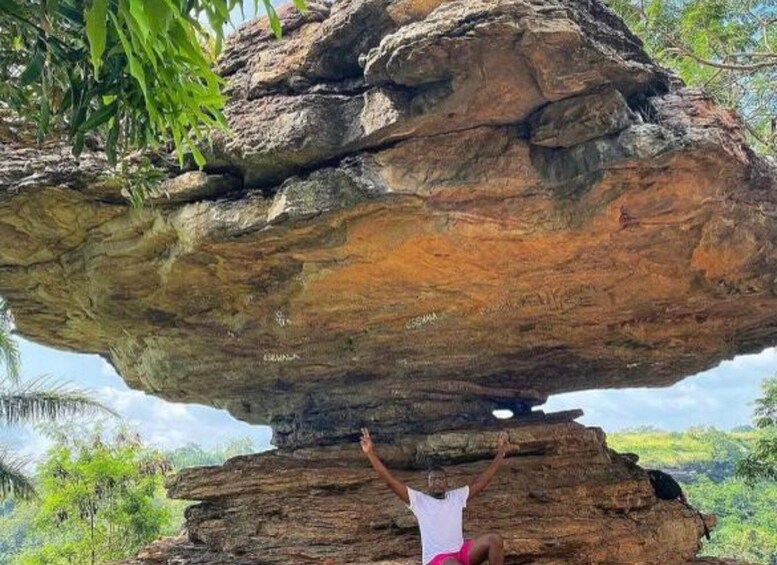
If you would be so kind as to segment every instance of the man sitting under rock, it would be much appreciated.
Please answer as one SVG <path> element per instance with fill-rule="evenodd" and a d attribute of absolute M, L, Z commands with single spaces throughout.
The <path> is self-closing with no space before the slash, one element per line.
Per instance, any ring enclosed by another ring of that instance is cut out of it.
<path fill-rule="evenodd" d="M 421 535 L 424 565 L 478 565 L 487 562 L 491 565 L 504 565 L 504 545 L 500 534 L 491 533 L 472 539 L 464 540 L 462 532 L 462 513 L 469 499 L 480 493 L 490 482 L 502 462 L 509 447 L 508 436 L 504 431 L 499 434 L 497 442 L 497 455 L 488 468 L 473 481 L 471 485 L 448 491 L 446 472 L 441 467 L 430 470 L 427 477 L 429 490 L 429 495 L 409 488 L 392 475 L 375 453 L 374 446 L 368 430 L 363 427 L 361 441 L 362 449 L 377 473 L 398 497 L 406 503 L 417 518 Z"/>

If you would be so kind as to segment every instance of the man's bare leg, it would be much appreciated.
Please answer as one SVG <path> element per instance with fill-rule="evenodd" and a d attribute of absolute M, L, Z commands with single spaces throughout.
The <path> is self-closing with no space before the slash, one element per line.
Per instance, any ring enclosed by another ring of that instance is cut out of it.
<path fill-rule="evenodd" d="M 504 543 L 502 537 L 498 534 L 492 533 L 480 536 L 474 539 L 469 554 L 469 565 L 480 565 L 487 561 L 491 565 L 504 565 Z"/>

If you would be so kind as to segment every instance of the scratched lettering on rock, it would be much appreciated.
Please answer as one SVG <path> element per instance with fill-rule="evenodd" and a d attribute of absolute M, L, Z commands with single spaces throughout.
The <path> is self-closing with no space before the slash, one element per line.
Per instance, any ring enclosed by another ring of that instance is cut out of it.
<path fill-rule="evenodd" d="M 263 356 L 263 360 L 266 362 L 289 362 L 294 361 L 300 359 L 300 356 L 296 353 L 265 353 Z"/>
<path fill-rule="evenodd" d="M 291 321 L 286 315 L 283 311 L 279 310 L 275 312 L 275 319 L 279 326 L 284 327 L 290 325 Z"/>
<path fill-rule="evenodd" d="M 597 290 L 593 285 L 587 284 L 576 287 L 538 291 L 520 294 L 515 297 L 510 297 L 485 307 L 479 312 L 483 315 L 492 315 L 514 310 L 522 310 L 538 309 L 550 312 L 564 312 L 574 308 L 594 305 L 596 301 Z"/>
<path fill-rule="evenodd" d="M 419 328 L 423 326 L 437 321 L 440 318 L 436 312 L 432 312 L 421 316 L 415 317 L 409 320 L 405 324 L 405 328 L 409 330 Z"/>

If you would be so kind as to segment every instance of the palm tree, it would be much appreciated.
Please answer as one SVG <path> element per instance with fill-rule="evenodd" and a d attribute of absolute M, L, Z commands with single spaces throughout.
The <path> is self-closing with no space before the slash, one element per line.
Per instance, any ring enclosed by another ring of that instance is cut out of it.
<path fill-rule="evenodd" d="M 88 397 L 85 393 L 54 382 L 47 378 L 41 378 L 26 384 L 21 383 L 20 374 L 20 358 L 17 345 L 12 336 L 13 323 L 8 304 L 0 297 L 0 365 L 5 367 L 6 377 L 0 380 L 0 425 L 12 425 L 29 424 L 56 420 L 64 417 L 94 413 L 100 411 L 116 415 L 114 412 Z M 12 494 L 22 498 L 29 498 L 35 495 L 34 486 L 23 470 L 27 461 L 16 456 L 8 449 L 0 447 L 0 500 Z"/>
<path fill-rule="evenodd" d="M 11 338 L 12 319 L 7 302 L 0 297 L 0 365 L 4 365 L 6 368 L 8 379 L 14 382 L 18 381 L 19 377 L 20 360 L 18 348 L 16 342 Z"/>

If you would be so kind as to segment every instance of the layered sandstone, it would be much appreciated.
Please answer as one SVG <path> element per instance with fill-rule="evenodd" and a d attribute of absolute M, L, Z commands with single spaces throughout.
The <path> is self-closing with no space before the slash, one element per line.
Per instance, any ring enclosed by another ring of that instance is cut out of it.
<path fill-rule="evenodd" d="M 172 497 L 204 501 L 186 511 L 189 541 L 181 539 L 153 545 L 142 552 L 138 561 L 143 564 L 164 563 L 176 556 L 187 563 L 272 564 L 305 563 L 360 564 L 365 563 L 407 565 L 418 562 L 420 544 L 414 517 L 370 469 L 357 444 L 238 457 L 219 467 L 184 469 L 168 486 Z M 606 448 L 602 431 L 566 421 L 561 415 L 544 422 L 507 428 L 514 448 L 488 490 L 468 504 L 465 514 L 465 536 L 496 530 L 504 536 L 508 563 L 565 564 L 614 563 L 683 564 L 694 559 L 702 531 L 701 519 L 677 502 L 656 501 L 644 470 Z M 487 466 L 498 430 L 493 426 L 484 430 L 444 432 L 433 436 L 410 436 L 397 444 L 379 445 L 378 451 L 404 482 L 418 489 L 424 489 L 424 470 L 430 463 L 446 465 L 452 486 L 466 484 Z M 715 519 L 706 517 L 711 527 Z"/>

